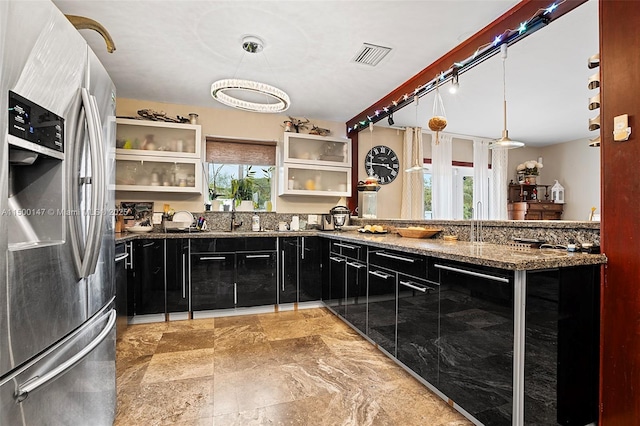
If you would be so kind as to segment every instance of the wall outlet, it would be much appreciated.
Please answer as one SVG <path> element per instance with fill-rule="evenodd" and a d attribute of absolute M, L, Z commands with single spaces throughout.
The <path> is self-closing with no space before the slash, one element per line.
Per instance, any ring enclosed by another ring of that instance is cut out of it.
<path fill-rule="evenodd" d="M 313 215 L 309 214 L 307 219 L 308 219 L 307 223 L 310 225 L 313 225 L 318 224 L 318 217 L 317 215 Z"/>

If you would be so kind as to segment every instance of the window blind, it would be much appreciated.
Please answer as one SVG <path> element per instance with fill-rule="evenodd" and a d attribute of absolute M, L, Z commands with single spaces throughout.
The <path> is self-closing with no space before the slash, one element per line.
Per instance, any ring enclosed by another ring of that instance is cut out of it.
<path fill-rule="evenodd" d="M 274 141 L 214 137 L 208 136 L 206 139 L 206 161 L 212 163 L 220 164 L 275 165 L 276 153 L 276 142 Z"/>

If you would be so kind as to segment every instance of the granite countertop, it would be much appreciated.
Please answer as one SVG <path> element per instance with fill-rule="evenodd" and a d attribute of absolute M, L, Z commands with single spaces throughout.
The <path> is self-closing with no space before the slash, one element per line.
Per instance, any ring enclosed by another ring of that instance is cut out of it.
<path fill-rule="evenodd" d="M 405 252 L 431 256 L 437 258 L 469 263 L 473 264 L 510 270 L 533 270 L 575 266 L 604 264 L 608 260 L 604 254 L 589 254 L 556 249 L 546 249 L 516 248 L 506 245 L 484 243 L 478 244 L 462 241 L 445 241 L 441 239 L 424 239 L 404 238 L 396 234 L 384 234 L 378 235 L 353 232 L 345 232 L 341 233 L 326 233 L 320 234 L 328 238 L 361 243 L 376 247 L 398 250 Z"/>
<path fill-rule="evenodd" d="M 326 238 L 361 243 L 376 247 L 397 250 L 449 260 L 510 270 L 534 270 L 552 268 L 603 264 L 607 262 L 605 254 L 589 254 L 578 252 L 573 253 L 557 249 L 544 249 L 516 248 L 506 245 L 484 243 L 478 244 L 462 241 L 445 241 L 441 239 L 424 239 L 404 238 L 396 234 L 383 234 L 379 235 L 359 233 L 354 231 L 328 232 L 313 230 L 303 231 L 262 231 L 258 232 L 246 231 L 212 231 L 188 233 L 167 233 L 161 232 L 116 234 L 116 242 L 125 242 L 138 239 L 195 238 L 275 237 L 308 236 L 320 236 Z"/>

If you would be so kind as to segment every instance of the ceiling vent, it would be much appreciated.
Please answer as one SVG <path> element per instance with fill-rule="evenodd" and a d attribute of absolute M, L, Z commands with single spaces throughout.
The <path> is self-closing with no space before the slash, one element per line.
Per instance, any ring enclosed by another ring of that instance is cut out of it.
<path fill-rule="evenodd" d="M 360 49 L 354 57 L 352 61 L 358 63 L 372 66 L 376 66 L 391 50 L 391 48 L 376 45 L 367 43 L 363 43 L 362 47 Z"/>

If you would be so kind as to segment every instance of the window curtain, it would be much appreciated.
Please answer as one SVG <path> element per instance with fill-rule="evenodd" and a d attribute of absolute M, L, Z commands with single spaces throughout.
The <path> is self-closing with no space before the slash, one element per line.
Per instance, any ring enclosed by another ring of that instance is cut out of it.
<path fill-rule="evenodd" d="M 497 149 L 492 149 L 492 167 L 491 171 L 492 177 L 492 182 L 490 196 L 490 200 L 489 219 L 500 220 L 508 220 L 507 210 L 508 176 L 508 149 L 499 148 Z"/>
<path fill-rule="evenodd" d="M 402 192 L 401 215 L 401 219 L 414 219 L 418 220 L 424 218 L 424 181 L 423 170 L 418 171 L 404 172 L 402 183 Z M 404 136 L 402 171 L 409 169 L 417 163 L 423 165 L 423 154 L 422 127 L 416 127 L 414 128 L 406 127 Z"/>
<path fill-rule="evenodd" d="M 433 219 L 445 220 L 448 219 L 453 219 L 453 206 L 452 202 L 453 180 L 452 155 L 452 136 L 447 134 L 439 133 L 439 144 L 436 144 L 434 135 L 432 138 L 432 195 Z"/>
<path fill-rule="evenodd" d="M 473 138 L 473 218 L 485 220 L 489 218 L 489 171 L 488 167 L 489 163 L 489 141 Z"/>

